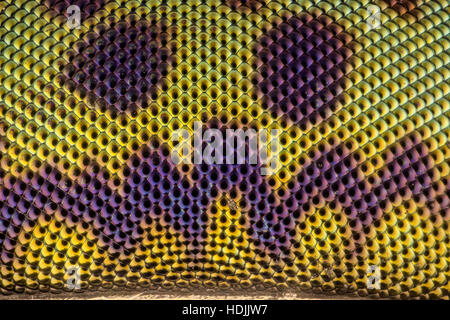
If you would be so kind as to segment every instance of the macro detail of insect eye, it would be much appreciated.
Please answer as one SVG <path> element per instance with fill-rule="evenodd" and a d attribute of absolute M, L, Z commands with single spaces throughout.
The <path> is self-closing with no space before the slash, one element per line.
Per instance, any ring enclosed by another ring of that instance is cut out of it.
<path fill-rule="evenodd" d="M 449 299 L 450 191 L 448 4 L 440 0 L 311 0 L 172 0 L 152 1 L 105 0 L 99 1 L 9 0 L 0 3 L 0 295 L 24 296 L 57 293 L 70 298 L 101 294 L 125 296 L 136 295 L 183 297 L 196 293 L 207 299 L 222 293 L 249 297 L 264 296 L 276 298 L 285 293 L 300 298 L 344 297 L 348 298 Z"/>

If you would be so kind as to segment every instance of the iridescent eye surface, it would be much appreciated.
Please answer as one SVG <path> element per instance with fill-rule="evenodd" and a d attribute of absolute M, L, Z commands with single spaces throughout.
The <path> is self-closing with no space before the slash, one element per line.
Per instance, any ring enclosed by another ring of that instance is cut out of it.
<path fill-rule="evenodd" d="M 448 266 L 450 199 L 448 7 L 445 1 L 410 0 L 350 1 L 231 0 L 129 1 L 23 1 L 4 1 L 0 13 L 0 293 L 72 292 L 127 288 L 178 293 L 203 289 L 267 293 L 271 290 L 402 298 L 449 298 Z M 80 26 L 68 23 L 79 8 Z"/>
<path fill-rule="evenodd" d="M 77 43 L 74 50 L 68 53 L 70 63 L 65 66 L 63 71 L 67 78 L 65 85 L 70 92 L 78 93 L 88 105 L 104 113 L 108 109 L 121 113 L 136 114 L 141 109 L 147 108 L 158 96 L 161 78 L 168 75 L 170 51 L 167 47 L 167 34 L 163 34 L 160 26 L 154 21 L 138 20 L 134 17 L 119 22 L 112 27 L 105 24 L 96 25 L 96 30 L 87 34 L 85 40 Z"/>

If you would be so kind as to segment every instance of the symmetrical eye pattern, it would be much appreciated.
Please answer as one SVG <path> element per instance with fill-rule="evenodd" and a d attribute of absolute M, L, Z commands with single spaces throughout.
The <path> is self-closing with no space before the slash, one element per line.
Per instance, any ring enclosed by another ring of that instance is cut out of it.
<path fill-rule="evenodd" d="M 204 288 L 242 290 L 292 290 L 380 297 L 449 298 L 449 197 L 448 6 L 438 1 L 380 1 L 382 25 L 378 30 L 368 30 L 366 2 L 317 1 L 309 6 L 293 1 L 189 0 L 176 2 L 90 1 L 55 1 L 8 3 L 0 15 L 0 130 L 0 291 L 5 294 L 38 291 L 67 292 L 70 267 L 80 268 L 82 289 L 138 287 L 153 289 Z M 261 164 L 174 164 L 170 158 L 174 146 L 169 135 L 178 128 L 193 129 L 193 121 L 201 121 L 205 130 L 280 128 L 280 170 L 269 176 L 260 175 Z M 74 4 L 81 8 L 83 25 L 74 31 L 65 29 L 67 6 Z M 381 289 L 367 288 L 369 265 L 381 268 Z"/>

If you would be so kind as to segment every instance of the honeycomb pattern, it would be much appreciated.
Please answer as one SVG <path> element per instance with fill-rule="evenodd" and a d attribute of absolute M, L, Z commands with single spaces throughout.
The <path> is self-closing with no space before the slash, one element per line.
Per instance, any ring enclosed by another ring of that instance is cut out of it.
<path fill-rule="evenodd" d="M 449 7 L 447 1 L 425 0 L 370 1 L 312 0 L 307 1 L 223 0 L 94 1 L 0 1 L 0 291 L 4 294 L 96 290 L 102 288 L 194 289 L 285 290 L 395 298 L 449 298 L 450 258 L 449 31 Z M 279 130 L 280 150 L 276 155 L 280 165 L 271 175 L 261 175 L 262 164 L 205 164 L 172 163 L 171 153 L 178 148 L 170 137 L 178 128 L 194 133 L 194 122 L 202 122 L 202 129 Z M 70 4 L 81 8 L 81 27 L 69 30 L 66 10 Z M 367 287 L 370 266 L 380 267 L 380 288 Z M 380 27 L 371 27 L 368 6 L 375 4 L 380 10 Z M 68 286 L 72 267 L 80 271 L 80 288 Z"/>
<path fill-rule="evenodd" d="M 103 26 L 98 26 L 98 33 L 92 32 L 87 36 L 86 47 L 81 43 L 77 48 L 77 55 L 69 58 L 70 64 L 65 66 L 64 72 L 66 76 L 65 87 L 71 92 L 75 92 L 81 97 L 87 99 L 90 106 L 97 105 L 101 112 L 105 112 L 109 107 L 120 112 L 127 111 L 136 112 L 139 107 L 143 108 L 148 107 L 149 101 L 156 100 L 158 93 L 156 89 L 158 82 L 162 76 L 167 76 L 169 66 L 167 62 L 169 55 L 169 50 L 161 47 L 160 39 L 161 31 L 142 20 L 135 28 L 127 28 L 127 24 L 124 20 L 114 28 L 107 29 Z"/>
<path fill-rule="evenodd" d="M 345 88 L 346 82 L 344 76 L 352 69 L 347 60 L 353 54 L 351 50 L 345 47 L 351 40 L 350 35 L 344 33 L 340 26 L 331 22 L 330 18 L 326 16 L 315 17 L 303 12 L 299 17 L 293 17 L 282 23 L 275 29 L 271 29 L 268 34 L 261 37 L 254 49 L 259 61 L 255 64 L 256 74 L 252 83 L 259 87 L 259 91 L 263 94 L 261 106 L 269 111 L 273 118 L 283 115 L 304 130 L 310 125 L 315 125 L 331 115 L 339 105 L 338 98 Z"/>

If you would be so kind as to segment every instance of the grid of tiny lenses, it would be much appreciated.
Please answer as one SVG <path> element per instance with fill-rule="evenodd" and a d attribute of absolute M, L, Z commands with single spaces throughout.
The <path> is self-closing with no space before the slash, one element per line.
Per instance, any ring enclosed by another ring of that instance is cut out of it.
<path fill-rule="evenodd" d="M 193 0 L 109 1 L 9 0 L 0 2 L 0 293 L 20 293 L 84 291 L 113 288 L 141 288 L 170 291 L 200 289 L 248 291 L 289 291 L 405 298 L 450 298 L 450 210 L 449 3 L 445 0 Z M 262 163 L 174 163 L 171 156 L 178 146 L 171 137 L 179 128 L 194 133 L 194 123 L 201 123 L 201 130 L 278 130 L 278 167 L 267 175 L 261 175 Z M 80 8 L 80 25 L 74 29 L 68 24 L 70 4 Z M 69 280 L 76 274 L 77 286 Z"/>

